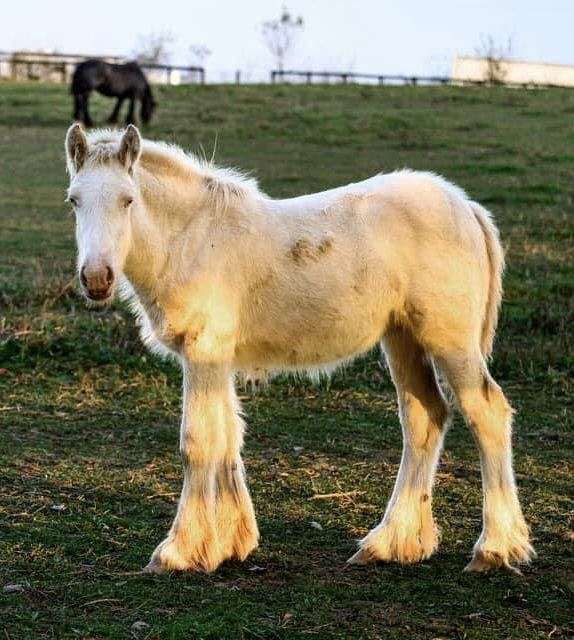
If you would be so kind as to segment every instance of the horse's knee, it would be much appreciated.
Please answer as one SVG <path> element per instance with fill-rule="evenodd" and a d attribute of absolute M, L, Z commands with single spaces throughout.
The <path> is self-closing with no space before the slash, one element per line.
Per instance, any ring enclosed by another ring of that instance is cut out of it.
<path fill-rule="evenodd" d="M 224 459 L 226 452 L 226 439 L 223 430 L 215 428 L 206 430 L 196 429 L 193 428 L 183 433 L 180 440 L 180 455 L 185 466 L 207 465 L 220 463 Z"/>

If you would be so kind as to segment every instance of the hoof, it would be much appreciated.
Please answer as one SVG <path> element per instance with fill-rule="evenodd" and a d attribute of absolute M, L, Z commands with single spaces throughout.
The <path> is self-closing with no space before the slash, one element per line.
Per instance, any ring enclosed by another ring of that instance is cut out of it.
<path fill-rule="evenodd" d="M 360 548 L 356 553 L 347 560 L 347 564 L 352 565 L 356 565 L 363 566 L 371 563 L 377 561 L 368 550 L 364 548 Z"/>
<path fill-rule="evenodd" d="M 142 569 L 142 573 L 145 574 L 159 575 L 171 572 L 168 569 L 161 565 L 161 563 L 153 559 Z"/>
<path fill-rule="evenodd" d="M 228 558 L 243 561 L 258 547 L 259 537 L 259 531 L 255 520 L 253 516 L 243 516 L 238 523 L 236 531 L 231 543 L 230 548 L 224 555 Z"/>
<path fill-rule="evenodd" d="M 437 548 L 439 539 L 438 530 L 431 521 L 423 530 L 407 533 L 403 527 L 389 524 L 377 528 L 372 531 L 361 541 L 359 550 L 348 560 L 348 564 L 363 565 L 379 562 L 397 562 L 401 564 L 409 564 L 418 562 L 429 558 Z"/>
<path fill-rule="evenodd" d="M 168 573 L 174 571 L 193 571 L 207 573 L 214 571 L 220 565 L 223 560 L 219 546 L 215 544 L 207 545 L 204 541 L 200 541 L 195 545 L 180 545 L 177 539 L 168 537 L 154 551 L 149 563 L 144 569 L 144 573 L 159 574 Z"/>
<path fill-rule="evenodd" d="M 494 570 L 501 569 L 509 571 L 518 575 L 522 575 L 520 569 L 515 565 L 528 564 L 536 557 L 536 553 L 526 537 L 508 548 L 489 548 L 485 545 L 480 545 L 476 547 L 472 559 L 467 565 L 463 571 L 468 572 L 485 573 Z"/>

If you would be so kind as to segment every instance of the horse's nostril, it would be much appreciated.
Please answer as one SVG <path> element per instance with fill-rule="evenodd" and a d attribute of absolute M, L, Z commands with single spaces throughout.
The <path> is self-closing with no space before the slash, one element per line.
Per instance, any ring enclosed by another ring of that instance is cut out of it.
<path fill-rule="evenodd" d="M 106 281 L 109 287 L 113 282 L 114 276 L 113 271 L 108 265 L 106 268 Z"/>
<path fill-rule="evenodd" d="M 80 271 L 80 280 L 82 285 L 86 287 L 87 287 L 87 279 L 85 273 L 85 267 L 82 267 Z"/>

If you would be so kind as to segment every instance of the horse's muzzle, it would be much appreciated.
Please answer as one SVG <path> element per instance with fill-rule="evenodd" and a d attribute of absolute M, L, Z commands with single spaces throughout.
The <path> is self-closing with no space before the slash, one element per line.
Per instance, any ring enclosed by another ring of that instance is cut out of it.
<path fill-rule="evenodd" d="M 112 293 L 114 280 L 114 274 L 112 269 L 108 265 L 95 268 L 84 266 L 80 269 L 80 281 L 83 289 L 86 295 L 90 300 L 100 302 L 108 299 Z"/>

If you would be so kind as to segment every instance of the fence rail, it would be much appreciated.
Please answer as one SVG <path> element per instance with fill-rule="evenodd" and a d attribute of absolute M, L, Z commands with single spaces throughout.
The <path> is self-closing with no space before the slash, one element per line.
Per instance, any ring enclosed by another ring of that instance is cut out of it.
<path fill-rule="evenodd" d="M 0 53 L 1 76 L 14 79 L 45 80 L 69 82 L 77 64 L 91 58 L 82 56 L 54 56 L 51 60 L 44 57 L 23 54 L 19 55 Z M 151 83 L 177 84 L 187 82 L 205 84 L 205 71 L 204 67 L 163 64 L 141 63 L 141 67 L 147 74 Z M 118 64 L 129 60 L 103 56 L 97 59 L 105 60 Z"/>
<path fill-rule="evenodd" d="M 457 78 L 442 76 L 425 76 L 381 74 L 346 72 L 322 71 L 280 70 L 272 70 L 270 76 L 270 80 L 273 85 L 279 82 L 288 82 L 288 78 L 301 78 L 308 84 L 312 84 L 314 79 L 327 82 L 332 79 L 339 80 L 341 84 L 347 84 L 362 80 L 376 81 L 378 85 L 393 84 L 398 84 L 414 86 L 422 85 L 485 86 L 496 84 L 516 88 L 566 88 L 562 85 L 537 83 L 533 82 L 513 83 L 499 82 L 494 83 L 486 79 L 482 80 Z"/>
<path fill-rule="evenodd" d="M 445 85 L 457 83 L 458 84 L 486 84 L 486 81 L 456 81 L 449 77 L 441 76 L 425 76 L 403 75 L 381 74 L 346 72 L 324 71 L 277 70 L 271 71 L 271 83 L 284 82 L 289 78 L 302 78 L 310 85 L 314 79 L 324 80 L 337 79 L 343 84 L 352 83 L 358 80 L 375 80 L 379 85 L 390 84 L 402 84 L 415 86 L 419 85 Z"/>

